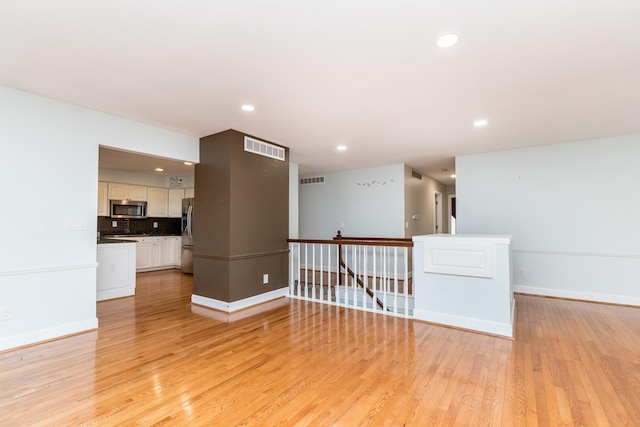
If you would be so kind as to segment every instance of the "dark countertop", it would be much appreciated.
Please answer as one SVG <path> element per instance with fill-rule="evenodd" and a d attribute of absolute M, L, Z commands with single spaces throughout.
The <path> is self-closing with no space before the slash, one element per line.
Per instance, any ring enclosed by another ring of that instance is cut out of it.
<path fill-rule="evenodd" d="M 98 240 L 97 239 L 97 244 L 102 244 L 121 243 L 137 243 L 137 241 L 135 240 L 130 240 L 114 239 L 106 238 L 102 238 Z"/>
<path fill-rule="evenodd" d="M 182 234 L 159 233 L 116 233 L 114 234 L 102 234 L 101 238 L 106 238 L 119 237 L 117 238 L 126 237 L 165 237 L 169 236 L 178 237 Z"/>

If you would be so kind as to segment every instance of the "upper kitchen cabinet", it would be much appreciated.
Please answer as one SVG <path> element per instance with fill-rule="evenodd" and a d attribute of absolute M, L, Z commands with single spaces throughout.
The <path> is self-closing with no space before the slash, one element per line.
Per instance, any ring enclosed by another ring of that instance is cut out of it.
<path fill-rule="evenodd" d="M 182 200 L 185 196 L 185 189 L 175 189 L 173 188 L 168 190 L 168 216 L 172 218 L 180 218 L 182 215 Z"/>
<path fill-rule="evenodd" d="M 147 187 L 117 183 L 108 183 L 108 198 L 111 200 L 123 200 L 146 201 L 148 196 L 147 191 Z"/>
<path fill-rule="evenodd" d="M 98 182 L 98 199 L 97 212 L 97 216 L 109 216 L 108 185 L 106 182 Z"/>
<path fill-rule="evenodd" d="M 150 217 L 168 217 L 168 200 L 169 194 L 167 188 L 160 188 L 148 187 L 148 208 L 147 215 Z"/>
<path fill-rule="evenodd" d="M 193 198 L 194 196 L 194 189 L 192 186 L 191 188 L 187 188 L 183 191 L 185 192 L 184 195 L 185 198 Z"/>

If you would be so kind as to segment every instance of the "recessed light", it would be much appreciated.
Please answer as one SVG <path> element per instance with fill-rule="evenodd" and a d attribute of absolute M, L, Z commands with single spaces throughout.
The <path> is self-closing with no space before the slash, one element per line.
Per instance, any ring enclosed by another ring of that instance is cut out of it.
<path fill-rule="evenodd" d="M 340 145 L 335 148 L 339 151 L 345 151 L 347 148 L 348 147 L 344 145 Z"/>
<path fill-rule="evenodd" d="M 440 36 L 436 41 L 436 45 L 439 47 L 443 48 L 450 47 L 458 43 L 459 39 L 458 35 L 454 33 L 451 33 Z"/>
<path fill-rule="evenodd" d="M 482 119 L 474 121 L 473 125 L 477 127 L 481 127 L 487 125 L 488 123 L 488 121 L 484 119 Z"/>
<path fill-rule="evenodd" d="M 255 107 L 251 105 L 245 104 L 246 105 L 242 105 L 241 108 L 242 110 L 250 112 L 255 110 Z"/>
<path fill-rule="evenodd" d="M 165 170 L 162 168 L 155 168 L 155 171 L 159 172 L 163 172 Z"/>
<path fill-rule="evenodd" d="M 185 161 L 184 164 L 188 166 L 190 166 L 194 164 L 191 162 Z"/>

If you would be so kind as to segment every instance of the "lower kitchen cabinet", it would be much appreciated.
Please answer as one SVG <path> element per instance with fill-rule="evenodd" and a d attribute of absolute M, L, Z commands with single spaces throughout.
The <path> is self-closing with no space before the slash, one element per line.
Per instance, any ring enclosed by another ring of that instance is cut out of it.
<path fill-rule="evenodd" d="M 180 268 L 181 236 L 142 237 L 132 236 L 130 237 L 123 237 L 119 239 L 133 240 L 137 241 L 135 249 L 136 257 L 136 271 L 148 271 L 173 268 Z"/>
<path fill-rule="evenodd" d="M 180 262 L 176 263 L 176 259 L 179 259 L 180 256 L 176 257 L 176 241 L 180 241 L 180 237 L 174 236 L 167 236 L 162 238 L 163 240 L 161 245 L 162 249 L 162 261 L 163 265 L 178 266 Z"/>
<path fill-rule="evenodd" d="M 160 247 L 158 243 L 152 242 L 139 241 L 136 245 L 136 270 L 142 270 L 149 269 L 160 266 Z"/>
<path fill-rule="evenodd" d="M 174 254 L 175 257 L 173 263 L 176 267 L 177 268 L 181 268 L 182 256 L 182 238 L 181 236 L 177 236 L 174 241 L 174 245 L 175 249 Z"/>

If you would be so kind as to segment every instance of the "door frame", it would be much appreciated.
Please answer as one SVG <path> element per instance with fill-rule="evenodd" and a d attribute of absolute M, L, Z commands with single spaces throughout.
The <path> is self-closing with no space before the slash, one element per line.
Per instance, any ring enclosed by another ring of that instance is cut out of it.
<path fill-rule="evenodd" d="M 434 194 L 434 234 L 443 234 L 442 216 L 443 212 L 442 205 L 442 193 L 435 191 Z"/>

